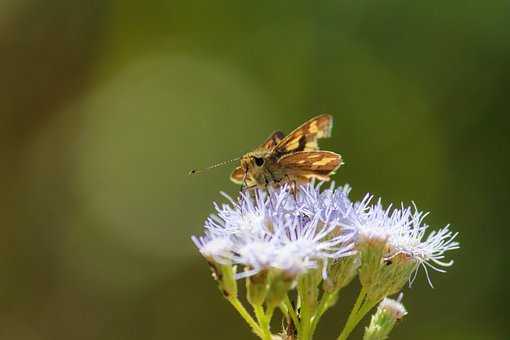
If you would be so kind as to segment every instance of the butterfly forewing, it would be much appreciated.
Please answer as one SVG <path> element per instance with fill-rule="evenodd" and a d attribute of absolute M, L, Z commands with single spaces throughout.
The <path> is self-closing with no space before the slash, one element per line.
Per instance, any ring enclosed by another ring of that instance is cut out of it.
<path fill-rule="evenodd" d="M 301 151 L 315 151 L 319 149 L 318 146 L 317 139 L 322 138 L 330 137 L 333 123 L 333 117 L 328 114 L 323 114 L 309 120 L 297 128 L 279 142 L 276 146 L 274 152 L 280 155 Z"/>

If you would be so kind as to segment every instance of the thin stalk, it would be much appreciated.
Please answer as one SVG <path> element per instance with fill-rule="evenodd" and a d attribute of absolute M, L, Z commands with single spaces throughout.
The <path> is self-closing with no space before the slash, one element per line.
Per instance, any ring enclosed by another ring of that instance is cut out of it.
<path fill-rule="evenodd" d="M 339 290 L 332 292 L 324 292 L 319 303 L 317 310 L 314 316 L 313 317 L 311 327 L 311 338 L 313 338 L 317 325 L 320 319 L 323 315 L 333 304 L 332 302 L 336 300 L 338 297 Z"/>
<path fill-rule="evenodd" d="M 285 318 L 288 318 L 289 316 L 289 311 L 287 307 L 283 301 L 279 306 L 278 306 L 282 314 Z"/>
<path fill-rule="evenodd" d="M 272 340 L 272 335 L 270 331 L 270 324 L 262 305 L 253 305 L 254 310 L 262 333 L 260 337 L 264 340 Z"/>
<path fill-rule="evenodd" d="M 237 297 L 229 297 L 228 300 L 241 316 L 248 324 L 252 329 L 254 333 L 260 337 L 262 337 L 262 332 L 259 326 L 249 313 L 245 308 Z"/>
<path fill-rule="evenodd" d="M 356 326 L 372 308 L 376 305 L 378 301 L 369 301 L 365 300 L 364 304 L 360 307 L 355 323 Z"/>
<path fill-rule="evenodd" d="M 300 307 L 300 325 L 298 337 L 299 340 L 310 340 L 310 335 L 311 317 L 312 317 L 310 309 L 309 302 L 306 296 L 307 290 L 308 289 L 306 280 L 303 280 L 298 283 L 298 295 L 301 302 Z"/>
<path fill-rule="evenodd" d="M 355 327 L 359 321 L 358 317 L 358 313 L 366 297 L 366 292 L 364 287 L 362 287 L 360 292 L 353 307 L 345 325 L 344 328 L 338 338 L 338 340 L 346 340 Z"/>
<path fill-rule="evenodd" d="M 296 329 L 300 329 L 300 322 L 296 312 L 288 295 L 287 295 L 284 300 L 283 303 L 288 311 L 289 314 L 293 322 Z"/>
<path fill-rule="evenodd" d="M 265 307 L 267 308 L 265 316 L 269 326 L 270 326 L 270 323 L 272 319 L 274 312 L 274 307 L 269 308 Z"/>
<path fill-rule="evenodd" d="M 310 316 L 309 308 L 305 306 L 302 306 L 300 317 L 300 324 L 301 326 L 299 334 L 299 339 L 302 340 L 309 340 L 310 338 L 311 326 L 311 314 Z"/>

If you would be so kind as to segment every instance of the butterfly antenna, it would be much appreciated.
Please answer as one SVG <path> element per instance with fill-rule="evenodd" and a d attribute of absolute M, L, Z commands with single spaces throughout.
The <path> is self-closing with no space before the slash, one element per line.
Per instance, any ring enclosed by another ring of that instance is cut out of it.
<path fill-rule="evenodd" d="M 238 157 L 236 158 L 224 161 L 202 169 L 194 169 L 189 172 L 189 176 L 190 175 L 201 173 L 209 170 L 214 168 L 229 164 L 240 159 L 240 157 Z"/>

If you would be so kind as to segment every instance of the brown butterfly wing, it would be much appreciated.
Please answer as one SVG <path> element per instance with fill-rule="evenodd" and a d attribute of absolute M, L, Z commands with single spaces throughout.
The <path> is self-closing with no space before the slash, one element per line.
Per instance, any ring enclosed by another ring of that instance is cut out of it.
<path fill-rule="evenodd" d="M 295 152 L 304 151 L 314 151 L 318 150 L 318 146 L 317 139 L 322 138 L 330 137 L 333 124 L 333 117 L 328 114 L 324 114 L 315 117 L 309 120 L 297 128 L 279 142 L 274 149 L 277 155 L 283 155 Z"/>
<path fill-rule="evenodd" d="M 342 164 L 342 159 L 340 155 L 329 151 L 300 151 L 283 156 L 278 160 L 278 164 L 290 175 L 295 177 L 307 179 L 316 178 L 322 180 L 329 180 L 329 176 L 335 173 L 335 172 Z"/>
<path fill-rule="evenodd" d="M 245 171 L 239 166 L 232 171 L 230 178 L 234 183 L 239 184 L 243 184 L 243 183 L 245 179 Z"/>
<path fill-rule="evenodd" d="M 272 150 L 285 136 L 283 132 L 279 131 L 275 131 L 268 137 L 260 147 L 267 150 Z"/>
<path fill-rule="evenodd" d="M 232 172 L 230 177 L 231 181 L 237 184 L 242 185 L 248 187 L 256 186 L 256 182 L 249 176 L 245 176 L 245 171 L 239 166 L 238 166 Z"/>

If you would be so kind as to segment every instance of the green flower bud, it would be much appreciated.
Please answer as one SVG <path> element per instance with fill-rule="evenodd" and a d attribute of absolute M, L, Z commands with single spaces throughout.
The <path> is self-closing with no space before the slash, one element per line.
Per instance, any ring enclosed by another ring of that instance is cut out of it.
<path fill-rule="evenodd" d="M 268 293 L 269 283 L 268 270 L 263 270 L 254 275 L 250 276 L 246 278 L 247 296 L 247 300 L 253 305 L 262 305 L 264 302 Z"/>
<path fill-rule="evenodd" d="M 208 263 L 212 273 L 212 276 L 218 284 L 219 289 L 226 298 L 232 297 L 236 297 L 238 292 L 237 287 L 237 281 L 235 278 L 236 266 L 226 264 L 222 264 L 209 260 Z"/>
<path fill-rule="evenodd" d="M 316 269 L 314 269 L 305 274 L 300 277 L 298 287 L 299 295 L 302 299 L 301 303 L 307 307 L 310 311 L 314 311 L 317 306 L 317 303 L 319 295 L 319 290 L 318 288 L 319 284 L 322 280 L 321 271 Z"/>
<path fill-rule="evenodd" d="M 287 295 L 288 291 L 294 286 L 296 282 L 294 276 L 290 276 L 286 273 L 280 270 L 272 269 L 270 272 L 270 281 L 269 288 L 266 299 L 266 304 L 269 310 L 275 308 L 280 305 Z"/>
<path fill-rule="evenodd" d="M 387 237 L 382 235 L 372 235 L 368 237 L 364 235 L 360 235 L 357 247 L 360 254 L 361 263 L 359 271 L 359 278 L 361 283 L 367 290 L 371 290 L 372 287 L 378 285 L 380 270 L 384 265 L 383 261 L 385 250 L 387 247 Z"/>
<path fill-rule="evenodd" d="M 381 279 L 386 281 L 386 291 L 384 296 L 392 295 L 400 291 L 407 282 L 409 282 L 412 273 L 416 270 L 418 263 L 415 259 L 408 255 L 404 253 L 400 253 L 395 255 L 390 258 L 384 260 L 384 266 L 381 270 Z"/>
<path fill-rule="evenodd" d="M 358 272 L 361 262 L 359 254 L 354 255 L 339 259 L 329 264 L 328 269 L 328 277 L 324 280 L 323 287 L 324 291 L 331 292 L 337 291 L 346 286 L 352 281 Z"/>
<path fill-rule="evenodd" d="M 390 245 L 386 241 L 385 237 L 375 236 L 368 238 L 362 238 L 358 246 L 361 256 L 361 265 L 359 275 L 361 283 L 367 294 L 367 298 L 374 303 L 389 295 L 396 293 L 401 290 L 408 280 L 418 264 L 416 260 L 404 253 L 397 253 L 396 255 L 386 256 L 386 254 L 391 253 Z"/>
<path fill-rule="evenodd" d="M 407 314 L 405 307 L 399 301 L 391 299 L 385 298 L 380 304 L 375 314 L 372 316 L 370 324 L 365 330 L 363 340 L 382 340 L 387 339 L 389 334 L 395 325 L 397 321 Z"/>

